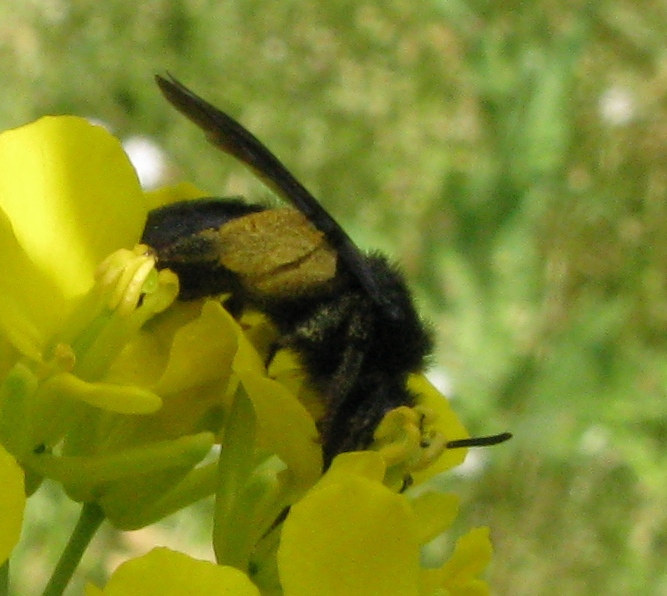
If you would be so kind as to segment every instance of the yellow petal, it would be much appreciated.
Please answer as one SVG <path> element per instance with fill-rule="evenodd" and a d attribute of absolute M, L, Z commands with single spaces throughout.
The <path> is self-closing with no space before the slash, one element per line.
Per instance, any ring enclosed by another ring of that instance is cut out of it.
<path fill-rule="evenodd" d="M 265 375 L 266 371 L 264 363 L 255 347 L 244 333 L 239 333 L 238 338 L 238 350 L 233 363 L 233 369 L 237 372 L 245 372 L 258 375 Z"/>
<path fill-rule="evenodd" d="M 383 457 L 378 452 L 372 451 L 358 451 L 354 452 L 341 453 L 335 457 L 330 468 L 313 489 L 316 490 L 325 487 L 330 483 L 334 483 L 342 481 L 351 476 L 359 476 L 378 483 L 382 483 L 386 472 L 386 466 Z"/>
<path fill-rule="evenodd" d="M 418 518 L 418 524 L 420 535 L 419 540 L 420 544 L 424 544 L 431 540 L 442 533 L 451 526 L 457 515 L 458 511 L 459 498 L 453 494 L 445 494 L 433 491 L 428 491 L 418 496 L 412 500 L 412 505 Z"/>
<path fill-rule="evenodd" d="M 321 448 L 318 442 L 318 432 L 312 419 L 301 403 L 281 384 L 271 379 L 247 372 L 240 372 L 239 376 L 252 402 L 257 418 L 257 435 L 258 447 L 278 455 L 294 475 L 299 490 L 310 487 L 320 476 L 322 468 Z"/>
<path fill-rule="evenodd" d="M 165 371 L 156 388 L 157 393 L 170 394 L 190 388 L 203 385 L 228 376 L 231 372 L 231 365 L 237 350 L 238 326 L 231 316 L 217 301 L 209 300 L 203 304 L 200 317 L 180 328 L 174 336 L 170 358 Z"/>
<path fill-rule="evenodd" d="M 259 591 L 244 573 L 231 567 L 219 566 L 210 562 L 194 559 L 184 554 L 164 548 L 157 548 L 143 556 L 129 561 L 120 566 L 112 576 L 104 590 L 104 596 L 259 596 Z"/>
<path fill-rule="evenodd" d="M 2 486 L 0 493 L 0 565 L 6 561 L 19 539 L 22 525 L 25 503 L 24 478 L 22 470 L 11 455 L 0 446 L 0 482 Z"/>
<path fill-rule="evenodd" d="M 309 380 L 306 372 L 300 363 L 296 354 L 289 350 L 283 349 L 278 351 L 270 363 L 269 372 L 269 376 L 287 387 L 298 399 L 306 408 L 314 420 L 319 420 L 325 415 L 325 405 L 321 394 L 317 392 Z"/>
<path fill-rule="evenodd" d="M 84 119 L 68 116 L 42 118 L 35 123 L 0 134 L 0 161 L 3 165 L 0 177 L 0 206 L 10 220 L 17 239 L 37 268 L 46 272 L 65 291 L 66 297 L 80 295 L 92 285 L 95 267 L 107 255 L 121 246 L 131 247 L 139 237 L 145 221 L 146 211 L 144 200 L 136 175 L 118 140 L 101 127 L 92 125 Z"/>
<path fill-rule="evenodd" d="M 452 596 L 488 596 L 490 591 L 487 583 L 479 577 L 489 565 L 492 555 L 492 547 L 489 537 L 489 530 L 485 526 L 471 530 L 465 535 L 458 539 L 453 553 L 449 560 L 439 569 L 425 570 L 422 574 L 422 594 L 435 594 L 444 589 L 446 593 Z"/>
<path fill-rule="evenodd" d="M 3 259 L 3 265 L 0 269 L 0 292 L 2 296 L 0 303 L 0 330 L 6 341 L 21 353 L 34 360 L 39 360 L 46 341 L 55 329 L 61 326 L 67 315 L 68 305 L 63 290 L 46 273 L 34 267 L 29 257 L 19 245 L 7 216 L 0 210 L 0 253 Z"/>
<path fill-rule="evenodd" d="M 52 333 L 67 314 L 69 300 L 82 294 L 92 286 L 96 265 L 108 254 L 119 247 L 133 245 L 140 236 L 146 214 L 143 195 L 134 172 L 118 141 L 102 128 L 77 117 L 45 117 L 32 124 L 2 133 L 0 137 L 0 250 L 3 256 L 3 267 L 0 273 L 0 288 L 4 304 L 0 311 L 0 323 L 11 341 L 25 353 L 40 346 L 44 338 Z"/>
<path fill-rule="evenodd" d="M 259 357 L 263 368 L 263 363 L 267 361 L 274 350 L 279 334 L 275 326 L 267 316 L 258 311 L 250 310 L 246 310 L 242 314 L 239 320 L 239 324 L 243 330 L 243 336 L 250 344 Z M 239 363 L 238 369 L 243 369 L 243 364 Z"/>
<path fill-rule="evenodd" d="M 346 475 L 309 492 L 303 499 L 293 506 L 285 522 L 278 554 L 278 565 L 285 596 L 387 596 L 414 596 L 418 593 L 419 551 L 416 519 L 406 498 L 391 491 L 379 482 L 354 474 Z"/>

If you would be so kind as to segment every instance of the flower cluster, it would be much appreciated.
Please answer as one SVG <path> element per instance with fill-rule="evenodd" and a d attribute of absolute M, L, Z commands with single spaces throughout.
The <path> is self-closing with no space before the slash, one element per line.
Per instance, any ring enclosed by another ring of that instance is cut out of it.
<path fill-rule="evenodd" d="M 208 495 L 216 495 L 213 541 L 217 565 L 162 548 L 121 565 L 103 589 L 89 585 L 88 596 L 210 594 L 307 596 L 392 594 L 397 595 L 488 594 L 488 588 L 480 577 L 492 554 L 487 529 L 475 529 L 459 539 L 450 558 L 431 568 L 422 566 L 420 555 L 427 544 L 450 527 L 458 509 L 456 497 L 424 488 L 424 480 L 461 462 L 466 450 L 446 450 L 446 442 L 467 435 L 441 395 L 421 375 L 410 379 L 411 390 L 420 397 L 416 408 L 403 407 L 386 414 L 368 451 L 340 454 L 324 475 L 316 422 L 323 407 L 294 355 L 284 350 L 268 359 L 277 332 L 263 314 L 249 311 L 234 319 L 224 307 L 225 298 L 178 302 L 178 278 L 168 270 L 157 271 L 151 249 L 138 243 L 149 209 L 167 202 L 200 196 L 194 187 L 183 185 L 145 194 L 119 143 L 105 130 L 75 117 L 50 117 L 0 136 L 0 249 L 4 261 L 0 274 L 0 469 L 4 489 L 0 493 L 0 563 L 8 559 L 20 533 L 25 498 L 36 491 L 45 477 L 60 483 L 69 497 L 121 529 L 141 528 Z M 422 490 L 405 489 L 407 476 Z M 52 585 L 67 584 L 61 576 Z"/>

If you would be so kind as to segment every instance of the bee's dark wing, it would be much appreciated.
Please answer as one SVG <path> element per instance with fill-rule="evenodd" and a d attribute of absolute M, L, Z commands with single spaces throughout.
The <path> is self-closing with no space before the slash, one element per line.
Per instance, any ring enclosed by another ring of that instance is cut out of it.
<path fill-rule="evenodd" d="M 268 186 L 302 212 L 315 227 L 325 234 L 328 241 L 335 250 L 346 268 L 358 281 L 375 303 L 379 305 L 390 319 L 401 319 L 400 310 L 387 297 L 369 267 L 367 259 L 341 227 L 306 189 L 257 138 L 232 118 L 198 96 L 171 76 L 168 80 L 156 74 L 156 81 L 165 98 L 185 116 L 207 133 L 209 141 L 247 166 Z"/>

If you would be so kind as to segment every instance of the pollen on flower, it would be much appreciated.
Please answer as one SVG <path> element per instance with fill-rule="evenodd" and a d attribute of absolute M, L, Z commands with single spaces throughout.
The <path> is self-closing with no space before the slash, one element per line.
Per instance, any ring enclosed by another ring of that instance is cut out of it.
<path fill-rule="evenodd" d="M 71 346 L 67 344 L 57 343 L 53 350 L 53 361 L 57 367 L 58 370 L 63 371 L 71 371 L 74 367 L 76 360 L 76 356 Z"/>
<path fill-rule="evenodd" d="M 421 440 L 420 444 L 421 452 L 421 459 L 413 469 L 413 471 L 421 470 L 427 467 L 441 456 L 447 447 L 447 440 L 445 436 L 434 427 L 437 421 L 437 414 L 427 407 L 418 405 L 413 409 L 420 414 L 420 422 Z"/>
<path fill-rule="evenodd" d="M 398 478 L 405 478 L 413 472 L 426 468 L 440 456 L 446 448 L 446 441 L 444 437 L 431 427 L 435 414 L 426 408 L 419 406 L 413 408 L 402 406 L 388 412 L 376 429 L 372 448 L 381 454 L 387 466 L 387 480 L 391 483 Z"/>
<path fill-rule="evenodd" d="M 415 410 L 406 406 L 402 406 L 389 411 L 378 426 L 374 434 L 373 449 L 379 451 L 388 466 L 394 466 L 400 463 L 406 463 L 411 460 L 419 449 L 420 439 L 419 419 Z"/>
<path fill-rule="evenodd" d="M 37 364 L 36 373 L 38 377 L 45 379 L 51 375 L 63 372 L 70 372 L 74 370 L 77 360 L 76 353 L 70 344 L 59 342 L 53 346 L 50 352 L 47 352 L 46 357 L 43 362 Z"/>
<path fill-rule="evenodd" d="M 151 274 L 158 275 L 155 269 L 155 257 L 145 245 L 137 245 L 132 250 L 120 249 L 108 256 L 100 265 L 96 273 L 98 282 L 103 287 L 114 286 L 109 298 L 108 308 L 115 310 L 122 316 L 128 314 L 136 308 L 145 290 L 145 286 Z M 172 274 L 169 280 L 172 284 L 177 284 L 177 278 Z M 161 277 L 170 276 L 169 271 Z M 177 293 L 177 288 L 174 297 Z"/>
<path fill-rule="evenodd" d="M 113 252 L 99 265 L 95 273 L 95 284 L 81 299 L 59 335 L 52 339 L 54 345 L 60 343 L 70 345 L 76 356 L 76 365 L 72 372 L 86 381 L 97 381 L 104 377 L 112 363 L 125 348 L 126 344 L 150 318 L 168 308 L 176 299 L 179 290 L 178 277 L 168 269 L 158 272 L 155 268 L 155 257 L 145 245 L 137 245 L 132 250 L 120 249 Z"/>

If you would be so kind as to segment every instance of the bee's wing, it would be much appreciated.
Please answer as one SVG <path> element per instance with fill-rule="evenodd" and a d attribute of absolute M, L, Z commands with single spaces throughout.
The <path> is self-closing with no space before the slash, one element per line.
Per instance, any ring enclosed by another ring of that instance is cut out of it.
<path fill-rule="evenodd" d="M 211 142 L 246 165 L 268 186 L 302 212 L 313 225 L 323 233 L 347 269 L 358 281 L 368 294 L 383 310 L 390 319 L 400 318 L 400 311 L 387 298 L 369 267 L 367 259 L 341 227 L 306 189 L 256 137 L 228 115 L 211 105 L 171 76 L 168 80 L 156 74 L 156 81 L 165 98 L 184 115 L 203 130 Z"/>

